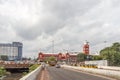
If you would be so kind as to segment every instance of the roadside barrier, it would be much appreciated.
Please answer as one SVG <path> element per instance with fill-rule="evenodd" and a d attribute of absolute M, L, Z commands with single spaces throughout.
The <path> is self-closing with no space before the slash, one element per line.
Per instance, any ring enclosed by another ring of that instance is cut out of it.
<path fill-rule="evenodd" d="M 98 66 L 99 69 L 105 69 L 109 70 L 120 71 L 120 67 L 112 66 Z"/>
<path fill-rule="evenodd" d="M 119 76 L 120 72 L 120 71 L 114 71 L 101 69 L 95 68 L 86 68 L 80 67 L 76 66 L 78 67 L 72 66 L 64 65 L 61 67 L 74 69 L 87 72 L 95 74 L 98 74 L 110 77 L 115 78 L 119 80 L 120 80 L 120 74 Z"/>
<path fill-rule="evenodd" d="M 38 68 L 26 75 L 22 78 L 18 80 L 36 80 L 36 78 L 38 74 L 42 69 L 40 65 Z"/>
<path fill-rule="evenodd" d="M 82 64 L 81 66 L 80 64 L 80 67 L 85 68 L 98 68 L 98 66 L 94 64 L 88 64 L 90 65 L 86 64 Z"/>

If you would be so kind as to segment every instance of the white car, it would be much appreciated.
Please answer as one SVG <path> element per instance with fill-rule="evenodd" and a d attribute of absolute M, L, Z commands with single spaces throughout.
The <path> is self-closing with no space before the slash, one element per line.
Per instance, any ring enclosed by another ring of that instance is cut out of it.
<path fill-rule="evenodd" d="M 60 64 L 56 64 L 55 66 L 56 68 L 60 68 Z"/>

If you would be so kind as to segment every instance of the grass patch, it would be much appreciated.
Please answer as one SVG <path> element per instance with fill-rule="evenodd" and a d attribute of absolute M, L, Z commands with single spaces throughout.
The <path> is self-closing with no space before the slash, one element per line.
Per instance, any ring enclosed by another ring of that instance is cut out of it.
<path fill-rule="evenodd" d="M 23 76 L 24 76 L 36 69 L 36 68 L 40 66 L 39 64 L 32 64 L 34 65 L 30 65 L 29 70 L 29 72 L 23 72 Z"/>
<path fill-rule="evenodd" d="M 35 64 L 29 67 L 29 72 L 30 72 L 36 69 L 39 65 L 40 64 Z"/>

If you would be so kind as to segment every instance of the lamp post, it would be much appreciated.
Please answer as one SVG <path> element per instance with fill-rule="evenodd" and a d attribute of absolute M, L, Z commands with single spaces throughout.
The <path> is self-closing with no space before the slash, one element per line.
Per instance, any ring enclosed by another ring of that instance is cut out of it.
<path fill-rule="evenodd" d="M 108 66 L 110 66 L 110 59 L 109 50 L 109 46 L 107 50 L 108 50 Z"/>
<path fill-rule="evenodd" d="M 54 55 L 54 40 L 52 40 L 52 52 Z"/>
<path fill-rule="evenodd" d="M 105 45 L 105 47 L 107 50 L 107 54 L 108 66 L 110 65 L 110 56 L 109 51 L 109 47 L 106 47 L 106 45 L 107 41 L 104 41 Z"/>

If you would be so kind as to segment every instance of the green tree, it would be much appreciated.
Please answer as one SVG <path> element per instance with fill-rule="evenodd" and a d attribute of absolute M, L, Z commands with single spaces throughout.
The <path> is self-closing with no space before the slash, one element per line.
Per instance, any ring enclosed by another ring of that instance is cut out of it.
<path fill-rule="evenodd" d="M 8 60 L 8 56 L 6 55 L 2 55 L 0 56 L 1 60 L 7 61 Z"/>
<path fill-rule="evenodd" d="M 77 61 L 80 62 L 85 61 L 87 57 L 88 56 L 83 53 L 79 53 L 77 56 Z"/>
<path fill-rule="evenodd" d="M 57 62 L 56 58 L 54 56 L 50 56 L 48 59 L 48 64 L 51 66 L 55 66 Z"/>
<path fill-rule="evenodd" d="M 100 51 L 100 55 L 103 59 L 108 60 L 108 64 L 111 66 L 120 66 L 120 43 L 116 42 L 117 43 L 113 43 L 113 45 L 109 47 L 107 47 Z"/>
<path fill-rule="evenodd" d="M 5 75 L 6 71 L 4 67 L 0 67 L 0 76 L 1 76 Z"/>
<path fill-rule="evenodd" d="M 47 60 L 50 61 L 56 61 L 56 58 L 54 56 L 50 56 L 50 58 L 49 56 Z"/>
<path fill-rule="evenodd" d="M 91 60 L 102 60 L 102 57 L 98 55 L 93 55 L 92 57 L 91 55 Z"/>

